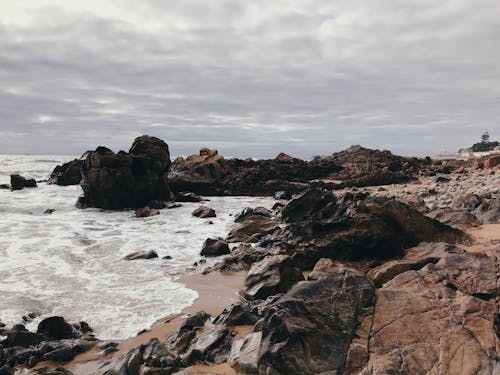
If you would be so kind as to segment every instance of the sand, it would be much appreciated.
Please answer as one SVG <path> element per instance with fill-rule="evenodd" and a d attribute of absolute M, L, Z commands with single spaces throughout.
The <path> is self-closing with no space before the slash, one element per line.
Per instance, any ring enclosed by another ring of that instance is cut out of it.
<path fill-rule="evenodd" d="M 181 277 L 177 281 L 198 292 L 199 296 L 192 305 L 184 309 L 180 314 L 164 317 L 154 324 L 151 329 L 127 340 L 117 341 L 119 350 L 105 357 L 100 354 L 97 347 L 78 356 L 63 367 L 77 375 L 98 374 L 102 372 L 101 367 L 127 353 L 130 349 L 149 342 L 153 337 L 163 341 L 178 329 L 187 315 L 200 311 L 205 311 L 213 315 L 217 315 L 226 307 L 240 299 L 239 292 L 243 287 L 246 272 L 234 273 L 221 273 L 215 272 L 204 275 L 200 274 L 192 274 Z M 200 365 L 194 366 L 194 370 L 201 374 L 213 373 L 220 374 L 236 374 L 228 364 L 212 366 Z M 243 336 L 251 331 L 252 326 L 229 327 L 237 337 Z M 35 368 L 45 367 L 54 368 L 61 364 L 49 362 L 41 362 Z"/>

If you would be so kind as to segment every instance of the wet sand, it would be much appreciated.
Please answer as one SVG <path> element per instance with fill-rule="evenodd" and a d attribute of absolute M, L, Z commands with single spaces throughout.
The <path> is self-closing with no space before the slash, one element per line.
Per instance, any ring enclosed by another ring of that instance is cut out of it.
<path fill-rule="evenodd" d="M 204 311 L 216 316 L 226 307 L 240 299 L 239 292 L 243 287 L 246 272 L 234 273 L 221 273 L 215 272 L 208 274 L 192 274 L 181 277 L 178 281 L 190 288 L 198 292 L 199 296 L 191 306 L 185 308 L 180 314 L 168 316 L 159 320 L 147 331 L 129 339 L 121 341 L 117 341 L 119 350 L 105 357 L 100 354 L 98 347 L 76 357 L 63 367 L 78 375 L 98 374 L 102 372 L 101 367 L 125 354 L 132 348 L 149 342 L 153 337 L 163 341 L 178 329 L 187 314 Z M 236 374 L 228 365 L 212 366 L 198 365 L 194 368 L 198 373 Z M 245 326 L 233 327 L 235 335 L 242 335 L 248 332 L 249 328 Z M 36 367 L 57 367 L 58 364 L 43 362 Z"/>

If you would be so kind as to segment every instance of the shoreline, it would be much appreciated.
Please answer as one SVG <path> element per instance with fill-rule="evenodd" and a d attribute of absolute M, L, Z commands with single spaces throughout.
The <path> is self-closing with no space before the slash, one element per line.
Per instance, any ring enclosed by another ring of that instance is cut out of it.
<path fill-rule="evenodd" d="M 117 342 L 119 350 L 103 357 L 97 346 L 88 351 L 77 356 L 71 361 L 62 366 L 76 375 L 90 374 L 97 371 L 113 359 L 124 355 L 132 348 L 148 342 L 153 338 L 157 338 L 162 342 L 179 328 L 186 316 L 200 311 L 204 311 L 214 316 L 219 314 L 225 308 L 240 299 L 239 292 L 243 287 L 247 271 L 240 272 L 212 272 L 207 274 L 193 273 L 181 276 L 177 281 L 183 284 L 188 288 L 196 291 L 198 296 L 192 305 L 186 307 L 179 313 L 165 316 L 152 325 L 150 329 L 125 340 L 105 340 L 101 342 Z M 34 368 L 41 368 L 45 367 L 56 368 L 62 364 L 52 362 L 41 362 Z M 222 366 L 222 374 L 231 374 L 236 373 L 228 366 Z M 247 333 L 244 326 L 240 327 L 233 327 L 235 334 Z M 198 370 L 202 372 L 205 367 L 210 368 L 212 366 L 202 366 Z"/>

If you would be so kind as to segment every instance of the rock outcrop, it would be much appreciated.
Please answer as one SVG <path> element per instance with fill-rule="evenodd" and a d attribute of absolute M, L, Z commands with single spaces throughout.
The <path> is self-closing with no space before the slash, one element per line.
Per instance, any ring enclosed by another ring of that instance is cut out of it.
<path fill-rule="evenodd" d="M 116 153 L 104 147 L 99 147 L 94 151 L 88 153 L 82 167 L 82 186 L 84 193 L 77 204 L 81 207 L 97 207 L 107 209 L 136 208 L 145 206 L 152 200 L 170 200 L 170 192 L 168 184 L 168 172 L 171 165 L 168 145 L 160 139 L 146 135 L 136 138 L 128 154 L 122 151 Z"/>
<path fill-rule="evenodd" d="M 81 173 L 81 169 L 83 165 L 83 159 L 75 159 L 71 161 L 55 167 L 48 180 L 48 184 L 54 184 L 62 186 L 76 185 L 80 184 L 82 178 Z"/>
<path fill-rule="evenodd" d="M 10 183 L 10 185 L 12 190 L 21 190 L 25 188 L 30 188 L 37 187 L 37 183 L 36 183 L 35 179 L 32 179 L 26 178 L 18 174 L 14 174 L 10 176 L 11 185 Z"/>

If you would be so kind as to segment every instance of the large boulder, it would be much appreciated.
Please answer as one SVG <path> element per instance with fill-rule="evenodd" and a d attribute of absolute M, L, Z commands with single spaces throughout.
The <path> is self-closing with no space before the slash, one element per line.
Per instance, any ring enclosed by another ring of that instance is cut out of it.
<path fill-rule="evenodd" d="M 371 259 L 385 259 L 401 256 L 404 249 L 414 246 L 421 242 L 430 242 L 443 241 L 453 243 L 461 242 L 468 243 L 471 239 L 462 231 L 427 217 L 404 203 L 394 200 L 375 201 L 363 194 L 356 195 L 348 193 L 338 198 L 328 192 L 313 190 L 295 198 L 283 209 L 283 217 L 291 225 L 272 239 L 271 246 L 280 246 L 296 260 L 302 269 L 310 269 L 321 258 L 327 258 L 351 261 Z"/>
<path fill-rule="evenodd" d="M 88 153 L 82 167 L 82 187 L 85 195 L 79 199 L 79 207 L 98 207 L 106 209 L 136 208 L 146 206 L 149 201 L 170 199 L 170 192 L 167 178 L 169 169 L 171 164 L 168 146 L 165 142 L 157 138 L 144 135 L 135 139 L 129 153 L 121 151 L 116 154 L 112 151 L 104 147 L 99 147 L 94 151 Z"/>
<path fill-rule="evenodd" d="M 264 235 L 272 232 L 279 228 L 279 222 L 276 221 L 268 217 L 260 215 L 251 215 L 246 217 L 232 228 L 227 237 L 227 242 L 231 243 L 238 242 L 255 242 Z"/>
<path fill-rule="evenodd" d="M 350 366 L 351 371 L 367 375 L 394 373 L 411 374 L 436 373 L 436 368 L 440 374 L 491 374 L 498 370 L 499 339 L 495 332 L 494 322 L 498 309 L 497 301 L 498 293 L 497 277 L 498 267 L 498 259 L 481 254 L 472 254 L 450 246 L 437 244 L 422 246 L 411 250 L 402 261 L 415 267 L 403 267 L 397 273 L 393 264 L 390 276 L 386 271 L 385 282 L 381 288 L 376 290 L 376 306 L 373 316 L 367 317 L 362 325 L 370 327 L 369 344 L 360 349 L 358 359 L 365 358 Z"/>
<path fill-rule="evenodd" d="M 20 190 L 26 188 L 30 188 L 37 187 L 37 183 L 36 183 L 35 179 L 29 179 L 22 176 L 18 174 L 13 174 L 10 176 L 11 182 L 11 189 L 14 190 Z"/>
<path fill-rule="evenodd" d="M 298 282 L 304 280 L 302 273 L 295 265 L 292 259 L 285 255 L 278 255 L 276 256 L 268 257 L 261 261 L 253 264 L 246 277 L 243 293 L 244 297 L 251 300 L 260 299 L 264 299 L 272 295 L 286 292 L 294 285 Z"/>
<path fill-rule="evenodd" d="M 54 184 L 64 186 L 72 185 L 76 185 L 80 184 L 82 178 L 81 175 L 81 169 L 83 165 L 83 160 L 79 159 L 75 159 L 71 161 L 55 167 L 48 180 L 48 184 Z"/>
<path fill-rule="evenodd" d="M 48 318 L 44 319 L 38 324 L 37 331 L 38 334 L 41 334 L 51 339 L 55 339 L 56 340 L 74 338 L 78 336 L 77 332 L 73 328 L 70 324 L 66 322 L 64 318 L 59 316 L 53 316 Z"/>
<path fill-rule="evenodd" d="M 276 302 L 266 315 L 262 330 L 262 340 L 258 360 L 260 374 L 333 374 L 342 373 L 356 329 L 363 319 L 372 312 L 374 300 L 374 288 L 363 273 L 349 268 L 337 268 L 326 276 L 317 281 L 300 282 Z"/>
<path fill-rule="evenodd" d="M 227 242 L 220 238 L 211 239 L 213 238 L 208 238 L 204 243 L 200 255 L 205 256 L 217 256 L 231 253 Z"/>
<path fill-rule="evenodd" d="M 192 215 L 196 217 L 203 218 L 217 217 L 214 209 L 206 206 L 200 206 L 192 212 Z"/>

